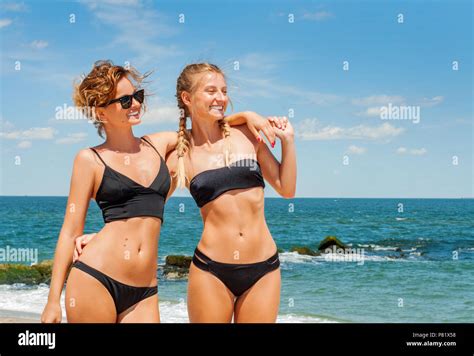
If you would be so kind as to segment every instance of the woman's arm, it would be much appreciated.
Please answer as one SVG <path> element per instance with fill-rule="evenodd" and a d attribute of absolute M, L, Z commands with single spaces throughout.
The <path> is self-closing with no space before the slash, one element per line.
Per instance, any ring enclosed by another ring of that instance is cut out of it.
<path fill-rule="evenodd" d="M 265 118 L 254 112 L 246 111 L 244 112 L 235 113 L 225 117 L 224 120 L 232 126 L 236 126 L 246 124 L 251 132 L 259 142 L 263 142 L 263 140 L 259 133 L 261 130 L 273 147 L 275 140 L 275 134 L 272 125 L 272 118 Z M 178 138 L 177 132 L 159 132 L 147 135 L 151 140 L 153 144 L 157 147 L 162 143 L 166 143 L 166 155 L 175 149 L 177 144 Z"/>
<path fill-rule="evenodd" d="M 169 131 L 165 131 L 161 132 L 157 132 L 152 134 L 145 135 L 150 138 L 152 142 L 155 147 L 159 147 L 162 143 L 166 143 L 166 151 L 165 155 L 166 155 L 175 149 L 177 144 L 178 136 L 177 132 Z"/>
<path fill-rule="evenodd" d="M 169 191 L 167 197 L 167 199 L 169 199 L 177 187 L 177 174 L 176 174 L 178 166 L 178 156 L 176 150 L 174 150 L 167 155 L 166 160 L 167 167 L 170 174 L 171 182 Z"/>
<path fill-rule="evenodd" d="M 257 151 L 257 159 L 262 169 L 263 176 L 280 195 L 286 198 L 290 198 L 294 197 L 296 189 L 296 155 L 294 141 L 294 133 L 293 128 L 288 121 L 284 130 L 274 125 L 275 134 L 281 140 L 282 148 L 281 163 L 278 162 L 270 150 L 267 145 L 259 143 Z"/>
<path fill-rule="evenodd" d="M 268 119 L 254 112 L 250 111 L 246 111 L 228 115 L 223 119 L 232 126 L 236 126 L 246 124 L 250 131 L 259 142 L 263 142 L 263 140 L 259 133 L 261 130 L 273 147 L 275 142 L 275 133 L 272 126 L 271 119 Z"/>
<path fill-rule="evenodd" d="M 63 225 L 60 232 L 55 252 L 51 282 L 47 305 L 46 305 L 41 318 L 41 322 L 61 322 L 61 314 L 60 299 L 62 291 L 72 259 L 74 248 L 75 238 L 83 233 L 86 215 L 91 197 L 92 197 L 94 185 L 94 168 L 95 161 L 90 150 L 82 150 L 77 155 L 74 161 L 74 164 L 66 210 Z"/>

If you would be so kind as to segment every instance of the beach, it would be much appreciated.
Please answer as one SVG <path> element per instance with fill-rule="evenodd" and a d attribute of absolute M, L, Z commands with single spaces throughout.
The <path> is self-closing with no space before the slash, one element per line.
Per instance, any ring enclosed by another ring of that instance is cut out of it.
<path fill-rule="evenodd" d="M 0 310 L 0 323 L 40 323 L 40 315 L 32 313 L 24 313 L 24 312 L 4 310 Z"/>

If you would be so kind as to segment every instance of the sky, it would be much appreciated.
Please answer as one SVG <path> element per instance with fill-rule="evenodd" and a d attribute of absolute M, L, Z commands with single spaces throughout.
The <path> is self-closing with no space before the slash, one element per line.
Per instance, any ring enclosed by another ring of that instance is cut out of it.
<path fill-rule="evenodd" d="M 265 116 L 288 116 L 295 128 L 298 174 L 296 197 L 437 198 L 473 198 L 473 34 L 472 1 L 170 1 L 122 0 L 90 1 L 30 1 L 21 2 L 1 1 L 0 6 L 0 105 L 0 142 L 1 154 L 0 195 L 67 196 L 74 157 L 79 150 L 102 143 L 92 124 L 74 115 L 64 116 L 64 109 L 73 114 L 71 96 L 74 81 L 89 72 L 95 60 L 108 59 L 119 65 L 131 64 L 141 72 L 153 71 L 146 89 L 152 93 L 142 123 L 133 130 L 137 136 L 160 131 L 178 130 L 178 116 L 175 95 L 176 79 L 186 64 L 206 61 L 216 64 L 225 71 L 234 112 L 250 110 Z M 267 184 L 266 197 L 277 197 L 275 191 Z M 279 159 L 281 147 L 278 143 L 272 151 Z M 186 190 L 175 191 L 176 196 L 190 196 Z"/>

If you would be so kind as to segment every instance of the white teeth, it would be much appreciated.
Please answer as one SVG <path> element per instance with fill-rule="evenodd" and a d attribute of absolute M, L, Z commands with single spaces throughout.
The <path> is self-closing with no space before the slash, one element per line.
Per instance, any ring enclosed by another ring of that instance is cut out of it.
<path fill-rule="evenodd" d="M 223 106 L 210 106 L 211 110 L 212 109 L 222 110 L 223 108 Z"/>

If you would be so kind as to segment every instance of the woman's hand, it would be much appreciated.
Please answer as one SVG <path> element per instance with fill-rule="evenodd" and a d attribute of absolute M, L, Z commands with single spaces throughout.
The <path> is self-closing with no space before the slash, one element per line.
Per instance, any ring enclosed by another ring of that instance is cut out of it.
<path fill-rule="evenodd" d="M 254 112 L 250 111 L 246 111 L 229 115 L 224 119 L 231 125 L 241 125 L 245 123 L 251 132 L 259 142 L 264 142 L 259 132 L 262 131 L 266 137 L 272 147 L 274 147 L 275 143 L 276 135 L 275 129 L 278 128 L 284 131 L 288 122 L 287 117 L 272 117 L 266 118 Z M 290 134 L 289 133 L 285 133 L 285 136 Z"/>
<path fill-rule="evenodd" d="M 265 145 L 260 145 L 256 155 L 260 164 L 264 179 L 284 198 L 294 198 L 296 190 L 296 156 L 294 140 L 294 129 L 286 117 L 270 117 L 269 119 L 272 123 L 275 134 L 281 141 L 281 163 L 277 160 L 269 148 Z"/>
<path fill-rule="evenodd" d="M 61 323 L 62 319 L 62 312 L 61 307 L 59 302 L 51 302 L 49 300 L 45 307 L 41 316 L 41 322 L 44 323 Z"/>
<path fill-rule="evenodd" d="M 281 140 L 293 140 L 294 138 L 294 130 L 291 124 L 286 117 L 270 117 L 267 119 L 271 122 L 274 129 L 275 135 Z"/>
<path fill-rule="evenodd" d="M 85 247 L 96 235 L 96 233 L 91 233 L 93 234 L 88 234 L 82 235 L 76 238 L 75 241 L 75 248 L 73 256 L 73 262 L 77 261 L 79 257 L 82 253 L 83 247 Z"/>
<path fill-rule="evenodd" d="M 246 123 L 249 129 L 259 142 L 264 142 L 259 132 L 262 131 L 265 136 L 272 146 L 273 147 L 275 143 L 276 136 L 274 131 L 273 126 L 270 120 L 254 112 L 244 112 L 244 118 L 246 119 Z"/>

